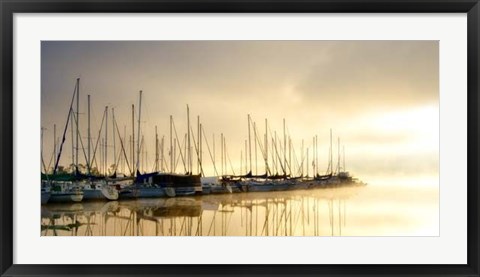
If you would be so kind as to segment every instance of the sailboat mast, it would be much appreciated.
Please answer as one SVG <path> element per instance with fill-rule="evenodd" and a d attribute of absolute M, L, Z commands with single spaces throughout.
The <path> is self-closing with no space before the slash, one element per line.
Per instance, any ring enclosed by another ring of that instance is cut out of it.
<path fill-rule="evenodd" d="M 164 163 L 164 148 L 165 136 L 162 136 L 161 145 L 161 171 L 164 172 L 165 172 Z"/>
<path fill-rule="evenodd" d="M 292 157 L 291 157 L 292 143 L 291 139 L 289 136 L 289 161 L 290 175 L 292 175 Z"/>
<path fill-rule="evenodd" d="M 266 118 L 265 120 L 265 162 L 266 160 L 265 167 L 265 172 L 269 171 L 268 170 L 268 139 L 268 123 Z"/>
<path fill-rule="evenodd" d="M 190 131 L 190 120 L 189 111 L 189 107 L 187 104 L 187 131 L 188 149 L 188 166 L 187 171 L 190 175 L 192 172 L 192 165 L 191 148 Z"/>
<path fill-rule="evenodd" d="M 252 171 L 252 165 L 251 144 L 251 137 L 250 118 L 250 114 L 248 114 L 248 138 L 249 156 L 249 169 L 251 173 Z M 247 155 L 246 153 L 245 151 L 245 155 Z"/>
<path fill-rule="evenodd" d="M 172 172 L 173 174 L 176 170 L 176 160 L 177 144 L 177 140 L 178 139 L 174 138 L 173 155 L 172 154 L 173 159 L 172 168 Z M 179 148 L 181 147 L 179 144 Z"/>
<path fill-rule="evenodd" d="M 316 168 L 315 175 L 318 175 L 319 168 L 318 159 L 318 135 L 315 135 L 315 139 L 316 147 L 315 145 L 316 151 L 315 156 L 316 154 Z"/>
<path fill-rule="evenodd" d="M 115 127 L 115 119 L 114 108 L 112 108 L 112 130 L 113 148 L 114 166 L 114 167 L 116 171 L 118 160 L 117 162 L 116 145 Z"/>
<path fill-rule="evenodd" d="M 62 138 L 59 149 L 58 154 L 54 168 L 53 173 L 54 174 L 56 174 L 59 162 L 63 147 L 63 145 L 66 139 L 66 135 L 70 119 L 71 115 L 73 117 L 72 113 L 73 113 L 72 107 L 74 102 L 76 90 L 76 88 L 75 86 L 74 93 L 72 96 L 71 102 L 68 113 L 67 119 L 65 125 Z M 73 160 L 73 128 L 71 128 L 72 130 L 72 162 Z M 73 123 L 73 118 L 71 122 Z"/>
<path fill-rule="evenodd" d="M 56 124 L 54 124 L 54 164 L 56 164 L 57 146 L 56 143 Z"/>
<path fill-rule="evenodd" d="M 88 136 L 87 141 L 88 154 L 87 159 L 88 159 L 87 164 L 87 174 L 90 175 L 91 173 L 91 168 L 90 170 L 91 162 L 91 135 L 90 122 L 91 124 L 90 117 L 90 95 L 87 95 L 87 102 L 88 116 L 87 121 L 88 119 L 87 136 Z"/>
<path fill-rule="evenodd" d="M 330 129 L 330 174 L 333 174 L 333 157 L 332 140 L 332 129 Z"/>
<path fill-rule="evenodd" d="M 306 168 L 307 172 L 306 173 L 307 178 L 309 175 L 309 149 L 307 146 L 306 153 L 307 157 L 306 158 L 306 166 L 307 164 Z"/>
<path fill-rule="evenodd" d="M 221 142 L 220 140 L 221 148 L 221 174 L 223 177 L 224 173 L 224 168 L 223 153 L 223 133 L 221 133 Z"/>
<path fill-rule="evenodd" d="M 284 166 L 284 174 L 286 175 L 287 164 L 286 149 L 286 129 L 285 118 L 283 118 L 283 140 L 284 144 L 283 146 L 284 162 L 283 160 Z"/>
<path fill-rule="evenodd" d="M 108 146 L 107 148 L 108 142 L 108 106 L 106 106 L 105 109 L 105 138 L 104 161 L 105 175 L 109 174 L 108 173 Z"/>
<path fill-rule="evenodd" d="M 77 105 L 76 110 L 77 115 L 76 122 L 76 140 L 75 159 L 75 163 L 76 173 L 78 173 L 78 159 L 79 141 L 79 102 L 80 88 L 79 86 L 80 78 L 77 78 L 77 93 L 76 98 L 77 96 L 76 102 L 77 100 L 76 107 Z"/>
<path fill-rule="evenodd" d="M 104 153 L 104 148 L 103 150 L 104 144 L 104 138 L 101 139 L 100 148 L 101 148 L 100 155 L 100 162 L 101 170 L 100 168 L 101 173 L 105 174 L 105 170 Z"/>
<path fill-rule="evenodd" d="M 215 172 L 217 175 L 218 173 L 216 169 L 216 160 L 215 143 L 215 135 L 213 132 L 212 136 L 212 140 L 213 144 L 212 148 L 213 156 L 212 161 L 214 166 Z M 208 143 L 207 146 L 208 148 Z"/>
<path fill-rule="evenodd" d="M 135 167 L 134 163 L 132 162 L 134 161 L 132 145 L 133 145 L 132 135 L 129 135 L 129 148 L 130 160 L 132 163 L 132 172 L 131 170 L 132 177 L 135 172 L 133 168 Z"/>
<path fill-rule="evenodd" d="M 275 132 L 275 137 L 272 137 L 272 150 L 271 148 L 272 155 L 271 155 L 272 157 L 273 167 L 275 171 L 275 174 L 278 174 L 278 170 L 276 157 L 275 155 L 276 139 L 276 134 Z"/>
<path fill-rule="evenodd" d="M 226 147 L 226 139 L 224 135 L 223 138 L 223 146 L 224 152 L 223 150 L 224 158 L 223 157 L 224 164 L 225 174 L 226 176 L 228 171 L 227 166 L 227 155 L 226 150 L 227 152 Z"/>
<path fill-rule="evenodd" d="M 137 145 L 137 171 L 139 171 L 139 167 L 140 149 L 140 134 L 141 116 L 141 112 L 142 94 L 142 90 L 140 90 L 139 95 L 139 107 L 138 118 L 138 122 Z"/>
<path fill-rule="evenodd" d="M 313 175 L 315 178 L 316 170 L 316 148 L 315 135 L 313 138 L 313 151 L 312 155 L 313 169 Z"/>
<path fill-rule="evenodd" d="M 203 172 L 203 168 L 202 168 L 203 166 L 202 161 L 203 157 L 202 152 L 202 128 L 203 128 L 201 123 L 200 124 L 199 142 L 199 151 L 200 159 L 199 157 L 200 165 L 200 169 L 199 173 L 203 174 L 202 175 L 202 176 L 204 175 Z"/>
<path fill-rule="evenodd" d="M 155 171 L 158 172 L 159 159 L 159 155 L 158 151 L 159 145 L 158 139 L 157 126 L 155 126 Z"/>
<path fill-rule="evenodd" d="M 173 122 L 173 118 L 171 114 L 170 116 L 170 171 L 171 173 L 175 172 L 173 170 L 174 166 L 173 159 L 173 136 L 172 132 Z"/>
<path fill-rule="evenodd" d="M 340 171 L 340 161 L 341 163 L 340 156 L 340 137 L 338 137 L 338 157 L 337 161 L 338 161 L 337 169 L 337 173 L 341 172 Z"/>
<path fill-rule="evenodd" d="M 247 140 L 245 140 L 245 173 L 248 174 L 248 170 L 247 157 Z"/>
<path fill-rule="evenodd" d="M 125 159 L 122 159 L 122 173 L 125 173 L 125 163 L 127 162 L 126 160 L 126 156 L 125 149 L 122 150 L 124 151 Z M 123 143 L 124 142 L 126 141 L 126 127 L 124 124 L 123 140 L 124 141 L 122 142 L 121 140 L 122 149 L 123 147 Z"/>
<path fill-rule="evenodd" d="M 142 159 L 140 164 L 143 169 L 146 168 L 148 168 L 148 164 L 146 162 L 146 156 L 147 154 L 144 143 L 144 136 L 142 133 L 141 145 L 140 143 L 141 153 Z M 139 167 L 140 169 L 140 166 Z"/>
<path fill-rule="evenodd" d="M 346 171 L 345 160 L 345 146 L 343 146 L 343 170 Z"/>
<path fill-rule="evenodd" d="M 185 153 L 185 158 L 187 159 L 186 164 L 187 162 L 185 170 L 187 172 L 189 172 L 188 166 L 189 166 L 188 156 L 187 155 L 187 151 L 190 151 L 186 148 L 188 147 L 187 142 L 188 138 L 186 137 L 188 137 L 187 133 L 185 133 L 184 138 L 184 152 L 182 153 Z M 181 153 L 181 148 L 179 144 L 179 150 L 180 152 Z M 180 156 L 182 155 L 180 154 Z"/>
<path fill-rule="evenodd" d="M 71 122 L 71 133 L 72 151 L 72 164 L 71 162 L 72 168 L 72 173 L 76 174 L 73 172 L 73 168 L 75 165 L 75 152 L 74 135 L 74 131 L 73 127 L 74 121 L 74 114 L 73 109 L 71 106 L 72 117 L 70 118 Z"/>
<path fill-rule="evenodd" d="M 135 109 L 133 103 L 131 107 L 132 109 L 132 142 L 131 147 L 132 161 L 133 173 L 136 174 L 136 170 L 135 153 L 135 130 L 134 113 Z"/>
<path fill-rule="evenodd" d="M 200 117 L 201 116 L 197 115 L 197 148 L 197 173 L 201 172 L 200 171 Z"/>
<path fill-rule="evenodd" d="M 304 149 L 304 139 L 302 139 L 301 154 L 301 175 L 303 178 L 304 172 L 304 157 L 305 159 L 304 154 L 305 156 Z"/>
<path fill-rule="evenodd" d="M 45 166 L 45 163 L 43 157 L 43 140 L 44 132 L 45 128 L 43 127 L 41 127 L 41 164 L 45 173 L 46 174 L 47 174 L 47 170 Z"/>
<path fill-rule="evenodd" d="M 254 149 L 255 161 L 255 174 L 258 175 L 258 170 L 257 153 L 257 137 L 256 126 L 256 122 L 253 122 L 254 136 L 254 147 L 255 145 Z"/>

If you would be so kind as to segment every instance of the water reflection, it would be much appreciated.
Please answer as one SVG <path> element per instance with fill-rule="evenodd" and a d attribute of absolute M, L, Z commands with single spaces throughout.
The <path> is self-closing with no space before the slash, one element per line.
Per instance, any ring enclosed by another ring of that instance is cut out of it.
<path fill-rule="evenodd" d="M 107 202 L 90 202 L 70 204 L 48 204 L 41 207 L 41 236 L 48 236 L 333 236 L 342 235 L 342 231 L 347 225 L 349 199 L 362 192 L 362 187 L 339 189 L 325 189 L 297 191 L 212 195 L 194 197 L 147 199 Z"/>

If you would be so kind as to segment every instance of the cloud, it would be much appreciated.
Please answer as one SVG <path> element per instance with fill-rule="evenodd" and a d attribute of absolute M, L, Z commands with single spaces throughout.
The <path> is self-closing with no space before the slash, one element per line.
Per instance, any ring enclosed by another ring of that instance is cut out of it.
<path fill-rule="evenodd" d="M 349 43 L 341 42 L 332 43 L 328 48 L 326 58 L 311 67 L 309 72 L 302 81 L 297 84 L 296 89 L 306 102 L 313 103 L 328 107 L 328 111 L 341 113 L 374 109 L 393 109 L 403 106 L 420 105 L 438 98 L 438 41 L 358 41 Z"/>
<path fill-rule="evenodd" d="M 286 119 L 288 132 L 292 137 L 299 158 L 302 138 L 311 152 L 312 136 L 319 135 L 321 157 L 325 159 L 329 141 L 329 129 L 334 128 L 334 138 L 340 136 L 347 147 L 347 164 L 358 173 L 380 171 L 390 174 L 397 172 L 435 171 L 434 147 L 437 137 L 428 135 L 433 119 L 438 118 L 438 42 L 434 41 L 168 41 L 146 42 L 74 42 L 42 42 L 42 125 L 50 129 L 45 132 L 45 152 L 50 154 L 53 143 L 52 124 L 57 123 L 57 135 L 62 132 L 76 77 L 81 77 L 80 129 L 84 138 L 86 133 L 86 94 L 92 94 L 92 131 L 96 137 L 105 105 L 113 107 L 120 130 L 126 129 L 126 141 L 131 133 L 131 104 L 138 108 L 138 91 L 143 89 L 142 118 L 142 129 L 151 160 L 154 149 L 154 130 L 156 125 L 160 136 L 169 136 L 169 116 L 173 115 L 178 134 L 182 139 L 186 129 L 186 104 L 190 106 L 192 127 L 196 130 L 196 116 L 200 115 L 208 140 L 215 134 L 217 139 L 217 156 L 220 132 L 225 134 L 232 163 L 238 161 L 247 137 L 247 114 L 251 114 L 262 136 L 264 132 L 264 119 L 268 118 L 270 129 L 282 137 L 282 120 Z M 416 113 L 417 107 L 431 106 L 427 113 Z M 420 148 L 428 149 L 428 156 L 417 152 Z M 424 114 L 430 115 L 420 120 L 416 118 Z"/>

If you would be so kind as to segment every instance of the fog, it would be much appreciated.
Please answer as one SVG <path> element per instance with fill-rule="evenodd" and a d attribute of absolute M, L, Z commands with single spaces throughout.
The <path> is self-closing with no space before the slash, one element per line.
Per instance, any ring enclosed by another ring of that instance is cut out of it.
<path fill-rule="evenodd" d="M 301 164 L 301 145 L 304 140 L 304 156 L 309 148 L 309 173 L 312 174 L 313 137 L 318 135 L 318 172 L 325 173 L 329 163 L 330 129 L 333 133 L 333 163 L 335 168 L 340 155 L 342 168 L 345 148 L 345 168 L 359 178 L 374 183 L 378 180 L 388 178 L 419 179 L 438 185 L 439 161 L 439 48 L 437 41 L 163 41 L 121 42 L 117 41 L 67 42 L 43 41 L 41 49 L 42 94 L 41 99 L 41 121 L 44 128 L 44 159 L 46 164 L 52 166 L 51 158 L 53 151 L 53 125 L 56 124 L 57 138 L 62 136 L 76 79 L 80 77 L 80 132 L 85 145 L 87 140 L 87 94 L 91 95 L 91 121 L 92 145 L 96 143 L 105 105 L 109 107 L 108 138 L 109 165 L 114 163 L 113 150 L 112 108 L 115 108 L 115 118 L 127 146 L 132 132 L 131 104 L 135 105 L 135 128 L 137 128 L 139 91 L 143 91 L 141 123 L 141 132 L 144 139 L 142 171 L 152 171 L 155 158 L 155 125 L 158 129 L 159 139 L 165 137 L 165 162 L 169 165 L 169 115 L 173 117 L 181 144 L 187 131 L 187 104 L 190 108 L 190 120 L 196 141 L 198 114 L 206 135 L 203 139 L 203 167 L 206 176 L 215 175 L 206 142 L 212 151 L 215 136 L 215 157 L 218 172 L 220 167 L 220 134 L 225 135 L 228 155 L 236 174 L 245 173 L 250 167 L 245 168 L 245 142 L 248 138 L 248 113 L 257 127 L 259 140 L 263 143 L 266 118 L 270 129 L 269 137 L 277 133 L 277 148 L 283 148 L 283 118 L 286 122 L 286 136 L 292 140 L 293 160 Z M 264 162 L 258 145 L 256 159 L 254 153 L 254 132 L 251 128 L 252 172 L 264 173 Z M 67 165 L 71 163 L 71 137 L 69 129 L 60 164 Z M 116 157 L 120 152 L 119 138 L 116 137 Z M 180 160 L 176 172 L 186 172 Z M 79 159 L 82 164 L 86 161 L 80 149 Z M 194 156 L 193 171 L 198 171 Z M 304 176 L 308 167 L 304 158 Z"/>

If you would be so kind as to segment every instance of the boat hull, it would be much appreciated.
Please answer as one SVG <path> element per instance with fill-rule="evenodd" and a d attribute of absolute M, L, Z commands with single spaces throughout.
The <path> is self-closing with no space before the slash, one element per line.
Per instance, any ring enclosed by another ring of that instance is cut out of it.
<path fill-rule="evenodd" d="M 207 195 L 212 193 L 212 185 L 202 185 L 202 193 L 203 195 Z"/>
<path fill-rule="evenodd" d="M 51 196 L 51 193 L 49 192 L 41 192 L 41 204 L 45 204 L 48 203 L 49 200 Z"/>
<path fill-rule="evenodd" d="M 86 201 L 103 200 L 111 200 L 113 201 L 118 199 L 119 197 L 118 191 L 114 188 L 103 188 L 101 189 L 87 189 L 83 190 L 84 194 L 83 200 Z"/>
<path fill-rule="evenodd" d="M 282 182 L 281 183 L 277 183 L 273 184 L 273 190 L 276 191 L 284 191 L 289 189 L 291 185 L 290 183 Z"/>
<path fill-rule="evenodd" d="M 228 185 L 228 187 L 225 185 L 216 185 L 211 187 L 211 193 L 214 194 L 222 194 L 231 193 L 232 191 L 232 189 L 230 185 Z"/>
<path fill-rule="evenodd" d="M 176 188 L 175 189 L 175 195 L 178 196 L 188 196 L 195 195 L 196 192 L 196 188 L 194 187 L 178 187 Z"/>
<path fill-rule="evenodd" d="M 166 196 L 165 191 L 165 189 L 160 187 L 135 187 L 131 188 L 127 188 L 120 192 L 119 198 L 122 199 L 147 198 L 153 198 L 162 197 Z"/>
<path fill-rule="evenodd" d="M 73 192 L 59 192 L 57 193 L 51 193 L 50 197 L 48 201 L 51 203 L 60 203 L 77 202 L 81 202 L 83 198 L 83 193 Z"/>
<path fill-rule="evenodd" d="M 275 187 L 274 185 L 270 183 L 265 183 L 267 184 L 248 184 L 248 192 L 265 192 L 272 191 L 276 190 L 273 188 Z"/>
<path fill-rule="evenodd" d="M 292 190 L 304 190 L 310 188 L 310 185 L 312 185 L 308 182 L 302 181 L 298 181 L 292 184 L 291 184 L 289 189 Z"/>

